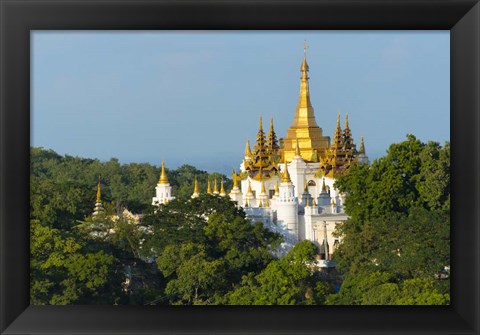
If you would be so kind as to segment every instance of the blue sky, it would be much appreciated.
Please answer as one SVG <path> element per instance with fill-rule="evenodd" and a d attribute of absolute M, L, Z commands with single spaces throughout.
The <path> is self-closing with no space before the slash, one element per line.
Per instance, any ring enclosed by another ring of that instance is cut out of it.
<path fill-rule="evenodd" d="M 32 35 L 31 62 L 32 67 L 31 132 L 32 145 L 53 149 L 59 153 L 105 160 L 115 157 L 122 162 L 148 162 L 158 166 L 163 159 L 171 169 L 186 163 L 208 171 L 227 172 L 241 163 L 247 137 L 253 142 L 257 133 L 259 115 L 264 117 L 264 127 L 268 128 L 268 120 L 273 116 L 277 137 L 283 137 L 292 121 L 298 96 L 304 39 L 308 42 L 307 58 L 310 68 L 310 91 L 317 122 L 326 135 L 332 136 L 338 111 L 342 112 L 342 126 L 345 113 L 349 113 L 350 126 L 357 145 L 363 133 L 367 152 L 370 158 L 382 157 L 390 144 L 404 140 L 406 134 L 412 133 L 423 141 L 433 140 L 442 143 L 450 140 L 450 94 L 449 31 L 286 31 L 264 32 L 114 31 L 65 32 L 59 31 L 33 31 Z"/>

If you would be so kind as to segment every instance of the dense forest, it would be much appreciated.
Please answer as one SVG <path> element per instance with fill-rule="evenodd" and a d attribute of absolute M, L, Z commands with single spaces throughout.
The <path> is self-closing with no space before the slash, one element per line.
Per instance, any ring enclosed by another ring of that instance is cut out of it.
<path fill-rule="evenodd" d="M 209 174 L 189 165 L 166 171 L 176 199 L 157 208 L 150 205 L 160 168 L 149 164 L 121 164 L 115 158 L 103 163 L 99 160 L 60 155 L 49 149 L 31 148 L 31 183 L 30 218 L 31 242 L 31 303 L 35 305 L 46 304 L 140 304 L 144 305 L 175 304 L 183 305 L 234 304 L 301 304 L 449 304 L 450 204 L 450 147 L 433 142 L 423 143 L 410 134 L 404 142 L 391 145 L 385 156 L 368 165 L 353 165 L 350 172 L 337 180 L 336 186 L 347 195 L 346 210 L 350 217 L 337 231 L 343 240 L 333 256 L 339 272 L 334 275 L 343 281 L 340 288 L 330 272 L 320 271 L 314 266 L 318 255 L 317 246 L 309 241 L 300 242 L 285 255 L 279 257 L 277 251 L 283 237 L 245 219 L 245 213 L 226 197 L 205 194 L 207 179 L 224 181 L 227 192 L 231 189 L 231 179 L 217 173 Z M 105 213 L 92 217 L 99 177 Z M 195 176 L 199 182 L 202 195 L 191 200 Z M 141 214 L 139 218 L 130 213 Z"/>

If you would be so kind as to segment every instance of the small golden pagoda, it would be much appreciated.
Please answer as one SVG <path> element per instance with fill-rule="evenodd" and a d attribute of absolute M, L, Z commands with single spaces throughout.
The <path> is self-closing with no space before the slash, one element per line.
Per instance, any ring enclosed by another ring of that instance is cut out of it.
<path fill-rule="evenodd" d="M 307 162 L 318 162 L 318 159 L 323 156 L 324 152 L 329 146 L 330 137 L 322 135 L 322 129 L 317 125 L 314 114 L 314 110 L 310 100 L 308 76 L 309 67 L 306 58 L 306 52 L 307 46 L 305 43 L 304 48 L 304 57 L 301 66 L 301 80 L 299 101 L 297 105 L 293 122 L 287 132 L 287 136 L 281 140 L 281 152 L 288 162 L 291 162 L 295 154 L 296 144 L 298 140 L 302 158 Z"/>

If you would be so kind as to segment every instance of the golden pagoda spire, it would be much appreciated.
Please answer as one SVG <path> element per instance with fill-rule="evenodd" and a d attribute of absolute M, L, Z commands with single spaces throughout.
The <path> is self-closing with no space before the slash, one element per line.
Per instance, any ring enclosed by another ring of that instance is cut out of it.
<path fill-rule="evenodd" d="M 335 129 L 333 141 L 332 146 L 334 148 L 340 148 L 343 146 L 343 142 L 342 131 L 340 123 L 340 112 L 338 112 L 337 120 L 336 125 L 336 129 Z"/>
<path fill-rule="evenodd" d="M 250 147 L 250 143 L 249 139 L 247 139 L 245 152 L 245 156 L 247 157 L 251 157 L 252 155 L 252 153 Z"/>
<path fill-rule="evenodd" d="M 296 141 L 295 156 L 297 156 L 301 157 L 301 154 L 299 144 L 298 139 L 297 137 Z"/>
<path fill-rule="evenodd" d="M 215 177 L 214 182 L 214 187 L 213 194 L 219 194 L 217 183 L 217 179 Z"/>
<path fill-rule="evenodd" d="M 285 158 L 284 161 L 285 169 L 282 176 L 282 182 L 291 182 L 290 175 L 288 171 L 287 162 Z"/>
<path fill-rule="evenodd" d="M 350 128 L 349 127 L 348 112 L 346 113 L 345 128 L 346 129 Z"/>
<path fill-rule="evenodd" d="M 275 187 L 275 195 L 278 195 L 279 193 L 279 185 L 277 180 Z"/>
<path fill-rule="evenodd" d="M 238 178 L 234 168 L 232 168 L 232 175 L 233 185 L 233 189 L 238 188 Z"/>
<path fill-rule="evenodd" d="M 361 139 L 359 151 L 360 154 L 365 154 L 364 136 L 362 134 Z"/>
<path fill-rule="evenodd" d="M 318 125 L 315 119 L 314 110 L 310 100 L 309 83 L 309 79 L 308 75 L 309 67 L 307 62 L 306 51 L 308 47 L 305 40 L 304 49 L 304 55 L 300 69 L 301 73 L 300 91 L 293 121 L 287 131 L 287 135 L 282 140 L 282 148 L 279 149 L 282 156 L 286 156 L 288 162 L 291 162 L 296 155 L 295 152 L 296 139 L 300 140 L 302 160 L 310 162 L 316 148 L 318 155 L 323 156 L 325 151 L 330 146 L 330 138 L 327 136 L 323 136 L 323 131 Z"/>
<path fill-rule="evenodd" d="M 194 192 L 192 193 L 196 194 L 200 194 L 199 193 L 198 183 L 197 176 L 195 176 L 194 183 Z"/>
<path fill-rule="evenodd" d="M 313 206 L 317 206 L 316 200 L 314 197 L 313 202 Z"/>
<path fill-rule="evenodd" d="M 266 194 L 265 183 L 266 182 L 262 181 L 261 188 L 261 194 Z"/>
<path fill-rule="evenodd" d="M 207 193 L 210 194 L 212 193 L 210 181 L 209 177 L 207 180 Z"/>
<path fill-rule="evenodd" d="M 270 155 L 275 156 L 271 158 L 275 159 L 279 156 L 276 156 L 278 150 L 279 148 L 277 137 L 274 129 L 273 120 L 273 116 L 270 120 L 270 127 L 269 132 L 267 138 L 267 147 Z"/>
<path fill-rule="evenodd" d="M 220 195 L 222 196 L 226 195 L 226 193 L 224 187 L 223 179 L 221 180 L 221 184 Z"/>
<path fill-rule="evenodd" d="M 322 189 L 322 193 L 327 193 L 326 188 L 325 182 L 325 178 L 323 178 Z"/>
<path fill-rule="evenodd" d="M 100 176 L 98 178 L 97 190 L 96 199 L 96 203 L 101 203 L 101 191 Z"/>
<path fill-rule="evenodd" d="M 304 55 L 301 66 L 301 81 L 299 98 L 294 119 L 291 127 L 318 127 L 316 122 L 314 116 L 313 108 L 310 100 L 310 96 L 308 78 L 309 80 L 308 74 L 309 68 L 306 57 L 306 50 L 308 47 L 305 41 L 304 48 Z"/>
<path fill-rule="evenodd" d="M 162 161 L 161 172 L 160 178 L 158 184 L 169 184 L 169 182 L 166 174 L 165 169 L 164 161 Z"/>

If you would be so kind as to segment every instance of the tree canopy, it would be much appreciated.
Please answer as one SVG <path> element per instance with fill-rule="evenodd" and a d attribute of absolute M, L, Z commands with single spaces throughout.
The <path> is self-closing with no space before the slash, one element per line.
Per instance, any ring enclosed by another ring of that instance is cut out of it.
<path fill-rule="evenodd" d="M 349 173 L 338 178 L 335 185 L 342 192 L 347 194 L 345 205 L 349 219 L 338 228 L 337 234 L 342 235 L 342 240 L 334 255 L 339 270 L 343 273 L 344 279 L 339 295 L 328 300 L 329 303 L 368 304 L 398 303 L 407 301 L 445 303 L 449 301 L 449 290 L 448 271 L 450 264 L 450 150 L 448 142 L 442 147 L 436 142 L 423 143 L 409 134 L 406 141 L 391 145 L 386 156 L 375 161 L 370 165 L 353 165 Z M 422 294 L 436 297 L 437 293 L 446 299 L 428 298 L 422 300 L 413 293 L 413 287 L 424 289 Z M 364 294 L 371 289 L 385 297 L 385 301 L 372 299 L 373 294 L 365 298 Z M 411 288 L 412 296 L 408 297 L 407 293 Z"/>

